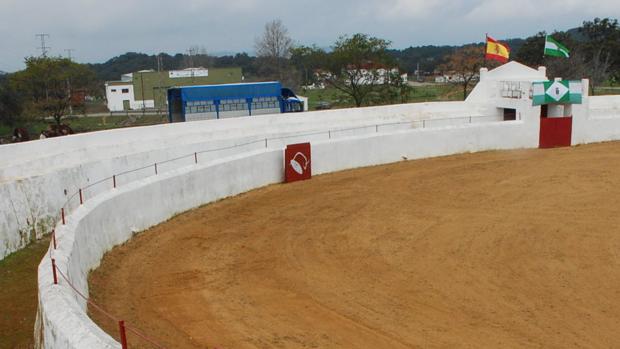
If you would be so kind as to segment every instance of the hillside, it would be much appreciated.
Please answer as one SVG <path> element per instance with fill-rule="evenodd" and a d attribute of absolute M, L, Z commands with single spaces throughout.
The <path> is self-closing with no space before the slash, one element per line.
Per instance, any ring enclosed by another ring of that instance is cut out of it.
<path fill-rule="evenodd" d="M 244 73 L 251 75 L 257 71 L 256 58 L 245 53 L 238 53 L 234 55 L 212 56 L 201 54 L 190 56 L 178 53 L 173 56 L 162 52 L 161 56 L 162 69 L 166 70 L 181 69 L 191 66 L 220 67 L 228 67 L 237 66 L 241 67 Z M 443 57 L 455 50 L 466 45 L 456 46 L 442 46 L 426 45 L 401 49 L 393 49 L 389 51 L 401 68 L 410 74 L 414 74 L 419 62 L 421 71 L 432 72 L 443 62 Z M 129 52 L 113 58 L 103 63 L 89 64 L 90 68 L 94 70 L 100 80 L 107 81 L 120 79 L 121 74 L 147 69 L 157 69 L 157 55 L 148 55 L 143 53 Z M 525 40 L 517 38 L 506 40 L 514 52 L 526 41 Z M 484 45 L 481 41 L 475 45 Z"/>

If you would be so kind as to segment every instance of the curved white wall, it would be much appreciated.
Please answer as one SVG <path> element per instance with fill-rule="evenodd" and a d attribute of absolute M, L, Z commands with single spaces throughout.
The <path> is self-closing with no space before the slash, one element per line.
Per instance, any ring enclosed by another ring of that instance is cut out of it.
<path fill-rule="evenodd" d="M 208 163 L 190 166 L 134 182 L 94 197 L 78 208 L 68 218 L 67 225 L 57 227 L 58 250 L 52 251 L 59 268 L 66 271 L 75 286 L 84 294 L 88 294 L 87 276 L 89 271 L 97 267 L 103 254 L 115 246 L 131 238 L 133 232 L 141 231 L 190 208 L 268 184 L 281 182 L 283 175 L 283 149 L 263 149 L 214 160 Z M 532 147 L 537 145 L 537 124 L 535 115 L 525 115 L 524 120 L 432 128 L 399 130 L 389 133 L 377 133 L 312 142 L 313 172 L 317 174 L 370 165 L 383 164 L 408 159 L 484 150 Z M 61 280 L 59 285 L 52 285 L 51 261 L 46 257 L 39 266 L 39 329 L 35 333 L 43 333 L 42 342 L 46 348 L 115 348 L 119 345 L 99 328 L 85 315 L 86 304 Z"/>
<path fill-rule="evenodd" d="M 379 132 L 389 132 L 397 129 L 421 127 L 435 127 L 470 122 L 490 122 L 499 118 L 496 111 L 483 105 L 460 102 L 425 103 L 290 114 L 267 115 L 244 118 L 162 125 L 103 131 L 9 145 L 0 145 L 0 197 L 8 199 L 0 201 L 0 259 L 51 230 L 58 218 L 60 208 L 71 194 L 75 193 L 78 189 L 96 181 L 133 168 L 137 168 L 195 152 L 243 143 L 298 134 L 321 132 L 310 137 L 292 137 L 268 142 L 269 147 L 276 147 L 299 140 L 317 141 L 328 138 L 327 131 L 354 127 L 354 130 L 332 132 L 331 136 L 338 137 L 375 133 L 375 125 L 383 125 Z M 264 147 L 264 143 L 258 142 L 244 147 L 200 155 L 200 161 L 217 158 Z M 159 173 L 191 164 L 193 159 L 186 158 L 157 166 Z M 154 169 L 150 168 L 142 171 L 117 178 L 119 186 L 152 173 Z M 112 187 L 111 180 L 86 190 L 84 196 L 89 197 Z M 396 122 L 409 122 L 410 124 L 390 125 Z M 72 200 L 71 208 L 77 204 L 77 200 Z"/>
<path fill-rule="evenodd" d="M 205 203 L 273 183 L 281 182 L 283 174 L 282 152 L 278 150 L 263 150 L 214 161 L 208 164 L 171 172 L 134 183 L 98 196 L 87 202 L 68 217 L 67 224 L 57 226 L 57 249 L 50 252 L 56 260 L 57 265 L 68 277 L 74 286 L 84 294 L 88 295 L 87 275 L 90 270 L 98 266 L 103 254 L 114 246 L 126 241 L 135 233 L 165 220 L 176 214 Z M 42 333 L 40 346 L 47 348 L 121 348 L 114 340 L 95 325 L 86 314 L 86 302 L 76 294 L 59 275 L 59 285 L 53 285 L 51 259 L 47 255 L 42 261 L 38 268 L 39 304 L 37 324 L 43 328 L 35 329 L 35 333 Z"/>

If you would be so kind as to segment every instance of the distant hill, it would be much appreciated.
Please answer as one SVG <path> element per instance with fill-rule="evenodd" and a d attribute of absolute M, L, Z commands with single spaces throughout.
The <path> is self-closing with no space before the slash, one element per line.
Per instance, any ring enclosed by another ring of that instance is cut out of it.
<path fill-rule="evenodd" d="M 389 51 L 389 52 L 396 60 L 401 68 L 411 74 L 415 73 L 418 65 L 421 71 L 430 73 L 437 69 L 438 66 L 443 63 L 444 58 L 449 54 L 460 48 L 470 45 L 484 46 L 485 42 L 477 42 L 479 43 L 474 43 L 456 46 L 437 46 L 429 45 L 425 46 L 411 47 L 401 50 L 394 49 Z M 522 46 L 525 41 L 524 39 L 515 38 L 502 41 L 508 44 L 512 52 L 516 52 Z"/>
<path fill-rule="evenodd" d="M 583 42 L 587 40 L 587 38 L 580 32 L 579 28 L 574 28 L 566 31 L 566 33 L 568 33 L 572 39 L 579 42 Z"/>
<path fill-rule="evenodd" d="M 237 66 L 242 68 L 244 74 L 251 75 L 257 72 L 256 58 L 245 53 L 238 53 L 233 55 L 213 56 L 201 55 L 189 56 L 181 54 L 170 55 L 160 53 L 163 70 L 183 69 L 189 66 L 220 67 L 226 67 Z M 421 71 L 432 72 L 442 63 L 444 56 L 465 45 L 457 46 L 441 46 L 425 45 L 427 46 L 411 47 L 402 50 L 394 49 L 389 51 L 401 68 L 411 74 L 415 72 L 419 63 Z M 98 78 L 103 81 L 119 80 L 122 74 L 143 70 L 157 69 L 157 56 L 133 52 L 129 52 L 113 58 L 103 63 L 88 64 L 90 68 L 94 70 Z M 514 51 L 518 49 L 524 41 L 523 39 L 511 39 L 506 41 Z M 484 43 L 477 43 L 478 46 Z"/>
<path fill-rule="evenodd" d="M 254 58 L 245 53 L 238 53 L 234 55 L 213 56 L 203 55 L 197 55 L 189 56 L 181 54 L 170 55 L 163 53 L 159 55 L 161 62 L 161 70 L 168 70 L 183 69 L 189 67 L 241 67 L 245 74 L 251 74 L 256 71 L 254 64 Z M 95 72 L 99 80 L 108 81 L 119 80 L 123 74 L 129 73 L 141 70 L 158 69 L 158 55 L 149 55 L 141 53 L 129 52 L 113 58 L 103 63 L 93 64 L 88 64 L 91 69 Z"/>
<path fill-rule="evenodd" d="M 129 52 L 113 58 L 103 63 L 93 64 L 88 64 L 90 68 L 94 71 L 99 79 L 105 81 L 116 80 L 120 80 L 122 74 L 124 74 L 141 70 L 152 69 L 157 69 L 157 62 L 155 56 L 151 56 L 146 54 L 133 52 Z"/>
<path fill-rule="evenodd" d="M 180 53 L 175 55 L 161 54 L 161 68 L 165 70 L 181 69 L 192 66 L 215 67 L 241 67 L 246 77 L 260 77 L 256 58 L 246 53 L 231 53 L 222 51 L 213 56 L 203 55 L 188 56 Z M 388 50 L 401 68 L 409 74 L 414 74 L 418 66 L 422 72 L 433 73 L 448 54 L 464 46 L 471 45 L 484 45 L 484 41 L 470 44 L 450 46 L 446 45 L 442 46 L 429 45 Z M 95 72 L 101 81 L 119 80 L 122 74 L 148 69 L 158 69 L 157 56 L 133 52 L 129 52 L 113 58 L 104 63 L 88 64 Z M 509 45 L 514 56 L 526 41 L 526 39 L 518 38 L 500 39 Z M 566 31 L 575 41 L 584 41 L 585 37 L 579 32 L 579 28 L 574 28 Z"/>

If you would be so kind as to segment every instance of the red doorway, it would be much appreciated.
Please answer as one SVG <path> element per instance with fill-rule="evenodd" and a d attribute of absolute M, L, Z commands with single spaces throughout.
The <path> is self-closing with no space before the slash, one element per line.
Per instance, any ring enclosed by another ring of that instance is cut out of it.
<path fill-rule="evenodd" d="M 571 146 L 572 122 L 572 117 L 540 117 L 540 125 L 539 148 L 545 148 L 564 147 Z"/>

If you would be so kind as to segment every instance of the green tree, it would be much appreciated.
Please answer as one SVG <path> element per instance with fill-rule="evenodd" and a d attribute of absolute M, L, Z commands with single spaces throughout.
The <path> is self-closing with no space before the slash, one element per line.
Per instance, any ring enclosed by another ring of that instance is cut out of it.
<path fill-rule="evenodd" d="M 551 34 L 553 38 L 568 47 L 570 51 L 570 58 L 544 56 L 544 49 L 547 33 L 543 31 L 533 36 L 527 38 L 524 43 L 517 51 L 514 58 L 519 62 L 534 68 L 541 66 L 546 66 L 548 77 L 562 77 L 568 79 L 581 79 L 584 75 L 585 65 L 581 45 L 569 32 L 555 32 Z"/>
<path fill-rule="evenodd" d="M 70 106 L 72 91 L 79 89 L 85 89 L 92 88 L 92 83 L 95 79 L 95 74 L 85 65 L 79 64 L 65 58 L 41 57 L 31 57 L 26 59 L 26 69 L 13 74 L 11 78 L 11 84 L 14 89 L 23 96 L 25 110 L 30 116 L 46 118 L 52 117 L 57 125 L 61 125 L 61 121 Z"/>
<path fill-rule="evenodd" d="M 312 46 L 299 46 L 291 48 L 291 56 L 290 60 L 291 62 L 299 72 L 301 76 L 301 81 L 303 81 L 303 85 L 308 85 L 317 82 L 317 77 L 314 73 L 325 65 L 328 55 L 324 50 L 314 45 Z"/>
<path fill-rule="evenodd" d="M 401 76 L 400 71 L 392 70 L 387 75 L 387 81 L 378 89 L 371 94 L 369 99 L 375 104 L 379 105 L 388 104 L 407 103 L 412 93 L 413 89 Z"/>
<path fill-rule="evenodd" d="M 491 67 L 497 66 L 494 60 L 485 62 L 484 57 L 484 47 L 479 45 L 470 45 L 458 49 L 446 57 L 446 63 L 445 63 L 439 67 L 444 73 L 455 77 L 454 83 L 463 87 L 463 99 L 466 99 L 468 94 L 468 90 L 471 84 L 479 78 L 479 70 L 485 64 Z"/>
<path fill-rule="evenodd" d="M 595 95 L 595 87 L 600 85 L 610 79 L 612 75 L 620 75 L 620 36 L 620 27 L 616 19 L 603 18 L 605 19 L 596 18 L 592 21 L 585 21 L 579 31 L 586 39 L 583 45 L 583 54 L 585 62 L 585 69 L 590 82 L 591 93 Z"/>
<path fill-rule="evenodd" d="M 323 80 L 353 100 L 354 104 L 359 107 L 368 102 L 370 95 L 385 86 L 389 79 L 388 75 L 395 63 L 392 57 L 386 52 L 391 43 L 386 40 L 358 33 L 350 37 L 344 36 L 339 38 L 334 45 L 327 63 L 328 70 L 321 76 Z"/>
<path fill-rule="evenodd" d="M 0 77 L 0 122 L 6 125 L 12 126 L 14 123 L 17 117 L 21 114 L 22 110 L 21 101 L 18 94 L 13 90 L 9 83 L 7 75 L 2 74 Z"/>
<path fill-rule="evenodd" d="M 519 62 L 534 68 L 544 65 L 544 57 L 543 55 L 545 43 L 546 32 L 543 31 L 536 34 L 525 39 L 525 41 L 521 47 L 515 52 L 514 59 Z M 558 38 L 561 42 L 566 43 Z"/>

